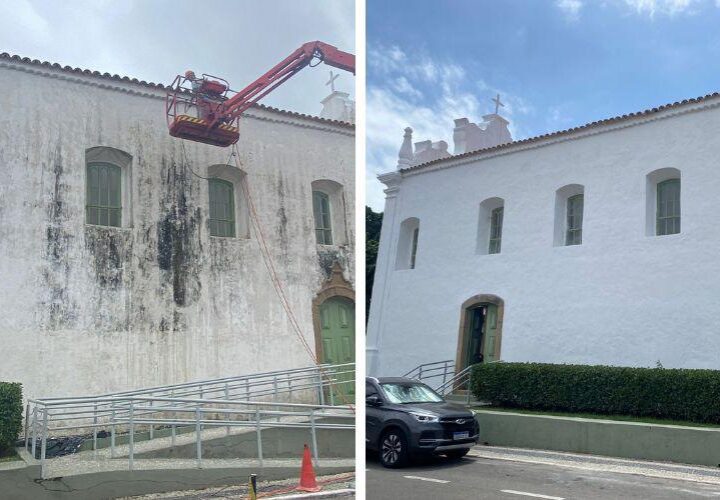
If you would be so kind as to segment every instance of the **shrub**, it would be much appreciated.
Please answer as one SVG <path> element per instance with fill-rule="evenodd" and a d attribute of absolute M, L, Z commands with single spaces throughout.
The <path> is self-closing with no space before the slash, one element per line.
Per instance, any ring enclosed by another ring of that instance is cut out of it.
<path fill-rule="evenodd" d="M 472 391 L 478 400 L 487 401 L 497 406 L 535 410 L 639 416 L 679 420 L 703 423 L 720 423 L 720 370 L 645 368 L 527 363 L 493 363 L 474 365 L 472 377 Z"/>
<path fill-rule="evenodd" d="M 22 388 L 20 383 L 12 383 L 0 382 L 0 456 L 5 454 L 12 450 L 21 430 L 22 424 Z"/>

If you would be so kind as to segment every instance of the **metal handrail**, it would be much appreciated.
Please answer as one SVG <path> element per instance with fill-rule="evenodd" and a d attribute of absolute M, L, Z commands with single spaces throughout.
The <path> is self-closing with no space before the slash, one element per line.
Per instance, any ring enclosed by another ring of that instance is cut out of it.
<path fill-rule="evenodd" d="M 454 360 L 444 360 L 435 362 L 425 363 L 417 366 L 403 375 L 403 377 L 416 379 L 422 381 L 442 377 L 442 383 L 444 384 L 450 375 L 454 373 L 455 369 L 455 364 Z"/>
<path fill-rule="evenodd" d="M 92 429 L 93 449 L 97 453 L 98 428 L 109 427 L 111 431 L 111 458 L 115 457 L 115 436 L 118 429 L 126 428 L 132 443 L 137 425 L 149 426 L 149 437 L 152 441 L 155 426 L 171 426 L 173 446 L 175 441 L 176 427 L 190 425 L 226 427 L 228 435 L 231 427 L 254 426 L 259 437 L 263 427 L 310 427 L 315 441 L 315 428 L 354 428 L 354 409 L 350 406 L 336 406 L 334 391 L 341 385 L 354 383 L 354 366 L 354 362 L 336 365 L 327 364 L 311 367 L 179 384 L 95 396 L 63 397 L 29 399 L 26 409 L 25 442 L 26 450 L 32 436 L 32 455 L 36 456 L 36 447 L 39 440 L 41 469 L 44 477 L 47 443 L 50 433 L 64 430 Z M 318 404 L 291 403 L 293 392 L 314 391 Z M 315 422 L 315 418 L 352 418 L 352 424 L 328 424 Z M 291 415 L 303 418 L 310 422 L 281 422 L 282 417 Z M 195 419 L 178 418 L 178 414 L 194 413 Z M 262 463 L 262 442 L 258 440 L 258 456 Z M 314 442 L 313 451 L 317 460 L 317 448 Z M 237 410 L 236 405 L 245 406 L 245 410 Z M 325 401 L 326 392 L 330 400 L 329 406 Z M 198 465 L 202 459 L 198 454 Z M 214 418 L 201 418 L 210 415 Z"/>
<path fill-rule="evenodd" d="M 468 396 L 467 402 L 469 402 L 470 387 L 470 382 L 472 375 L 472 365 L 465 368 L 456 374 L 450 379 L 435 389 L 440 394 L 444 396 L 455 390 L 460 389 L 467 384 Z"/>

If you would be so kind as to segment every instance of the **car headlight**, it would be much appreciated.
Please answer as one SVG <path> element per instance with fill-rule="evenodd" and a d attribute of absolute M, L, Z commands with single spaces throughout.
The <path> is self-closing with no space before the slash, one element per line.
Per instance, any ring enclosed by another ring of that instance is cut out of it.
<path fill-rule="evenodd" d="M 433 414 L 416 412 L 408 412 L 419 422 L 428 423 L 437 422 L 439 421 L 439 417 Z"/>

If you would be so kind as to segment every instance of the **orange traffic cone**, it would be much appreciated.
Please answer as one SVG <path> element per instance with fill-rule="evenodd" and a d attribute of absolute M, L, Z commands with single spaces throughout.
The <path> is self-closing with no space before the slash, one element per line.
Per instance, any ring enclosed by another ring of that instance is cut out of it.
<path fill-rule="evenodd" d="M 305 443 L 300 477 L 300 484 L 297 489 L 297 490 L 309 492 L 317 492 L 322 489 L 317 485 L 316 478 L 312 463 L 310 451 L 307 444 Z"/>

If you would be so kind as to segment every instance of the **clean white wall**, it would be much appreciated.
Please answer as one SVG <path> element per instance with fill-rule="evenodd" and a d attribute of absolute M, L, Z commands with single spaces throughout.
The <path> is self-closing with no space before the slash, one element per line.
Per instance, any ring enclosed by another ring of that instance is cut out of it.
<path fill-rule="evenodd" d="M 312 363 L 296 337 L 275 294 L 261 258 L 256 236 L 233 239 L 209 237 L 207 184 L 182 167 L 185 155 L 178 140 L 167 135 L 162 92 L 137 86 L 78 76 L 50 70 L 55 78 L 29 72 L 36 69 L 16 64 L 0 69 L 0 174 L 0 343 L 3 353 L 0 380 L 23 382 L 25 397 L 79 395 L 308 365 Z M 339 260 L 351 282 L 354 274 L 354 203 L 345 204 L 350 244 L 318 249 L 313 230 L 311 182 L 321 177 L 342 183 L 348 201 L 354 196 L 354 130 L 260 109 L 247 112 L 241 120 L 240 158 L 277 268 L 309 344 L 314 346 L 311 304 L 335 260 Z M 85 149 L 95 146 L 112 146 L 132 155 L 133 227 L 119 229 L 85 226 Z M 195 172 L 205 177 L 209 166 L 227 162 L 230 149 L 185 142 L 187 160 Z M 120 87 L 102 89 L 98 84 Z"/>
<path fill-rule="evenodd" d="M 462 302 L 479 293 L 499 295 L 505 302 L 501 360 L 653 366 L 659 361 L 666 367 L 720 368 L 720 300 L 720 258 L 720 226 L 711 222 L 715 214 L 720 214 L 720 149 L 717 138 L 720 131 L 720 111 L 715 107 L 652 122 L 437 170 L 404 174 L 394 206 L 394 222 L 417 216 L 424 226 L 415 269 L 390 272 L 380 288 L 374 291 L 367 345 L 378 350 L 370 370 L 375 375 L 398 375 L 421 363 L 455 358 Z M 645 235 L 645 203 L 646 175 L 654 169 L 674 167 L 682 171 L 682 234 L 652 238 Z M 586 189 L 582 246 L 553 246 L 556 189 L 569 184 L 581 184 Z M 477 204 L 491 196 L 505 199 L 502 254 L 476 255 Z M 385 241 L 385 258 L 392 255 L 393 242 Z"/>

